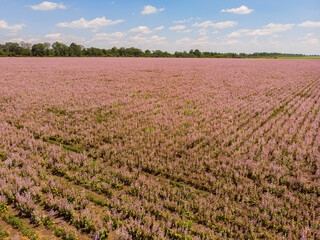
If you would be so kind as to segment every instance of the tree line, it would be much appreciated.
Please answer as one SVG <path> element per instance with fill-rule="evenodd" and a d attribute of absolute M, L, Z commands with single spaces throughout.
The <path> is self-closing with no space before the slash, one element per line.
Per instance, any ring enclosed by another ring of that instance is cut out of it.
<path fill-rule="evenodd" d="M 127 48 L 123 47 L 120 48 L 114 47 L 110 49 L 102 49 L 93 47 L 87 48 L 84 47 L 75 43 L 71 43 L 69 46 L 63 43 L 57 42 L 52 44 L 48 43 L 42 43 L 32 44 L 23 42 L 19 43 L 7 42 L 4 44 L 0 44 L 0 57 L 32 57 L 30 56 L 39 57 L 164 57 L 187 58 L 261 58 L 294 57 L 303 57 L 303 54 L 294 54 L 272 53 L 263 52 L 250 54 L 242 53 L 239 54 L 235 53 L 225 53 L 211 52 L 207 51 L 203 52 L 197 49 L 195 50 L 191 49 L 189 52 L 185 51 L 172 53 L 166 51 L 156 50 L 152 51 L 148 50 L 144 51 L 140 49 L 132 47 Z"/>

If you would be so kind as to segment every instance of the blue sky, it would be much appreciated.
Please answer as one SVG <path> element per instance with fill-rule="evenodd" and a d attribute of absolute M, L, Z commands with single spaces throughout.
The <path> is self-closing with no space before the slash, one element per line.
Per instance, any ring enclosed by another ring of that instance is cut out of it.
<path fill-rule="evenodd" d="M 0 42 L 12 41 L 17 42 L 25 41 L 30 43 L 59 41 L 68 44 L 75 42 L 86 47 L 94 46 L 102 48 L 121 47 L 135 47 L 153 50 L 159 49 L 173 52 L 194 49 L 205 51 L 230 52 L 279 52 L 313 54 L 320 54 L 320 0 L 183 0 L 140 0 L 136 1 L 128 0 L 64 0 L 60 1 L 24 0 L 0 0 L 1 9 L 0 20 Z"/>

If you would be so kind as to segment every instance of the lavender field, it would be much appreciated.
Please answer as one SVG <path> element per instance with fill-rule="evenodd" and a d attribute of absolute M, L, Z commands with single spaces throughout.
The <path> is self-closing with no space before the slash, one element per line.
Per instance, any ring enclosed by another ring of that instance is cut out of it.
<path fill-rule="evenodd" d="M 320 60 L 216 59 L 79 58 L 0 58 L 0 239 L 20 238 L 31 239 L 215 239 L 320 239 Z"/>

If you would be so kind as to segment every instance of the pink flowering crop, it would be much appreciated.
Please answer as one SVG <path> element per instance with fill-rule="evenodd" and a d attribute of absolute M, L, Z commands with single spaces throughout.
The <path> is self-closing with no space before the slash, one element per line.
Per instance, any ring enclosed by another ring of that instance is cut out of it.
<path fill-rule="evenodd" d="M 30 218 L 30 224 L 43 225 L 57 236 L 67 239 L 105 239 L 109 237 L 122 239 L 320 239 L 320 60 L 222 59 L 86 58 L 0 58 L 0 214 L 5 215 L 12 211 L 19 211 L 20 216 Z"/>

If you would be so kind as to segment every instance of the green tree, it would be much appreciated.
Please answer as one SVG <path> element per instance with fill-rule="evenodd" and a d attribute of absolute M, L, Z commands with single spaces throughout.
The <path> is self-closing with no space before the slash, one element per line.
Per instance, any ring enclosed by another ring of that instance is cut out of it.
<path fill-rule="evenodd" d="M 111 55 L 114 57 L 118 57 L 119 56 L 118 49 L 115 47 L 114 47 L 109 51 L 111 51 Z"/>
<path fill-rule="evenodd" d="M 143 53 L 140 49 L 132 47 L 130 48 L 126 48 L 125 53 L 126 56 L 133 57 L 142 57 L 144 55 L 144 51 Z"/>
<path fill-rule="evenodd" d="M 86 51 L 86 55 L 89 56 L 102 56 L 103 54 L 102 50 L 98 48 L 90 47 L 92 48 L 87 48 Z"/>
<path fill-rule="evenodd" d="M 76 56 L 80 57 L 82 54 L 82 46 L 80 45 L 74 44 L 76 43 L 71 43 L 69 47 L 69 56 Z"/>
<path fill-rule="evenodd" d="M 194 50 L 192 48 L 189 52 L 189 57 L 193 57 L 191 58 L 195 57 L 194 52 Z"/>
<path fill-rule="evenodd" d="M 122 47 L 118 49 L 118 52 L 119 56 L 123 57 L 127 55 L 125 55 L 126 53 L 126 49 L 123 47 Z"/>
<path fill-rule="evenodd" d="M 8 53 L 8 56 L 15 56 L 22 55 L 22 52 L 23 48 L 18 45 L 20 44 L 12 42 L 8 42 L 6 43 L 5 44 L 3 48 L 4 51 Z"/>
<path fill-rule="evenodd" d="M 39 44 L 34 44 L 32 47 L 32 55 L 34 56 L 38 56 L 42 57 L 45 56 L 46 52 L 45 49 L 45 45 L 41 43 L 37 43 Z"/>
<path fill-rule="evenodd" d="M 194 50 L 193 54 L 198 58 L 202 57 L 201 56 L 201 51 L 197 49 L 195 50 Z"/>
<path fill-rule="evenodd" d="M 62 43 L 56 42 L 52 44 L 53 52 L 54 52 L 54 56 L 69 56 L 68 46 Z"/>
<path fill-rule="evenodd" d="M 153 50 L 152 56 L 155 57 L 164 57 L 164 53 L 160 50 L 155 50 L 154 52 Z"/>
<path fill-rule="evenodd" d="M 149 50 L 145 50 L 144 55 L 146 57 L 150 57 L 151 55 L 151 51 Z"/>

